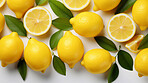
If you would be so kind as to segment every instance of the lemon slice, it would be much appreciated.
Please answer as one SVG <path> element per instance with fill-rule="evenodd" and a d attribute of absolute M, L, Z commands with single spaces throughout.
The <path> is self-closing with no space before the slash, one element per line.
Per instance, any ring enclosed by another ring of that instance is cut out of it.
<path fill-rule="evenodd" d="M 126 43 L 125 47 L 130 51 L 134 53 L 137 53 L 141 50 L 138 50 L 138 48 L 140 44 L 141 40 L 142 41 L 144 37 L 144 35 L 138 35 L 134 36 L 131 40 Z"/>
<path fill-rule="evenodd" d="M 28 33 L 29 33 L 36 36 L 42 35 L 46 33 L 50 28 L 52 23 L 52 19 L 51 15 L 47 9 L 43 7 L 38 7 L 40 6 L 36 7 L 35 7 L 27 11 L 27 12 L 24 17 L 24 26 Z"/>
<path fill-rule="evenodd" d="M 107 30 L 109 36 L 115 41 L 120 42 L 124 42 L 129 40 L 134 36 L 136 31 L 136 27 L 135 23 L 132 18 L 128 15 L 123 13 L 119 14 L 118 14 L 112 17 L 108 23 Z"/>
<path fill-rule="evenodd" d="M 89 5 L 90 1 L 91 0 L 63 0 L 64 5 L 69 9 L 74 11 L 78 11 L 84 9 L 85 8 Z"/>
<path fill-rule="evenodd" d="M 0 8 L 5 4 L 6 0 L 0 0 Z"/>

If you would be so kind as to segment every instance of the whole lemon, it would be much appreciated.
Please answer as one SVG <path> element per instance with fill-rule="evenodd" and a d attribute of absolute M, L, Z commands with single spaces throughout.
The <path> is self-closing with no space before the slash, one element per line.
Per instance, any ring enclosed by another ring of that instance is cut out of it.
<path fill-rule="evenodd" d="M 84 47 L 82 42 L 78 37 L 74 35 L 69 31 L 68 30 L 65 34 L 60 40 L 57 47 L 58 54 L 61 60 L 69 65 L 70 68 L 73 68 L 76 63 L 80 61 L 83 56 L 84 52 Z"/>
<path fill-rule="evenodd" d="M 40 42 L 33 38 L 31 38 L 28 42 L 28 43 L 24 51 L 24 58 L 27 64 L 32 70 L 37 71 L 42 71 L 40 72 L 44 73 L 46 69 L 50 66 L 52 58 L 51 53 L 51 52 L 48 46 L 42 42 Z"/>
<path fill-rule="evenodd" d="M 24 48 L 24 46 L 23 41 L 19 38 L 18 33 L 14 32 L 10 33 L 12 34 L 3 37 L 0 41 L 0 60 L 2 61 L 1 64 L 4 68 L 5 67 L 9 64 L 15 63 L 17 61 L 21 58 Z"/>
<path fill-rule="evenodd" d="M 0 13 L 0 32 L 3 30 L 5 22 L 4 16 Z"/>
<path fill-rule="evenodd" d="M 148 9 L 147 11 L 148 5 L 148 0 L 137 0 L 134 5 L 132 9 L 132 15 L 134 20 L 139 26 L 142 31 L 146 30 L 148 26 L 148 19 L 147 14 L 148 16 Z"/>
<path fill-rule="evenodd" d="M 79 35 L 87 37 L 95 37 L 96 36 L 102 31 L 103 27 L 104 27 L 102 18 L 97 14 L 92 12 L 83 12 L 79 14 L 75 17 L 70 19 L 70 22 L 73 26 L 73 28 Z"/>
<path fill-rule="evenodd" d="M 136 57 L 135 62 L 135 68 L 138 73 L 139 77 L 146 76 L 148 76 L 148 48 L 141 50 Z"/>
<path fill-rule="evenodd" d="M 118 6 L 121 1 L 122 0 L 94 0 L 94 5 L 95 3 L 93 10 L 96 11 L 100 10 L 105 11 L 109 11 L 113 9 Z"/>
<path fill-rule="evenodd" d="M 34 6 L 35 0 L 7 0 L 7 4 L 10 9 L 15 13 L 17 18 L 22 18 L 26 11 L 30 9 L 30 8 Z"/>
<path fill-rule="evenodd" d="M 89 51 L 84 55 L 83 61 L 82 59 L 81 65 L 82 65 L 86 68 L 88 72 L 95 74 L 98 74 L 106 72 L 111 66 L 114 61 L 115 61 L 115 57 L 111 56 L 109 52 L 103 49 L 93 49 Z"/>

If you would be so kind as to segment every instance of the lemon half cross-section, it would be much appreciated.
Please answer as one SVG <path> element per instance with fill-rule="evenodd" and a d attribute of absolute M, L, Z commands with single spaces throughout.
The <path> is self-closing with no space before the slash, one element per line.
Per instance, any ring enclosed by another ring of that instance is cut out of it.
<path fill-rule="evenodd" d="M 64 5 L 69 9 L 74 11 L 78 11 L 84 9 L 85 8 L 89 5 L 90 1 L 91 0 L 63 0 Z"/>
<path fill-rule="evenodd" d="M 0 0 L 0 8 L 5 4 L 6 0 Z"/>
<path fill-rule="evenodd" d="M 29 33 L 33 35 L 38 36 L 45 34 L 50 28 L 52 23 L 52 18 L 50 13 L 46 8 L 38 6 L 39 7 L 35 7 L 31 9 L 28 11 L 27 12 L 24 17 L 24 26 L 28 33 Z"/>
<path fill-rule="evenodd" d="M 125 42 L 129 40 L 134 36 L 136 31 L 136 27 L 135 23 L 132 18 L 128 15 L 123 13 L 119 14 L 118 14 L 112 17 L 108 23 L 107 30 L 108 34 L 114 41 L 121 42 Z"/>

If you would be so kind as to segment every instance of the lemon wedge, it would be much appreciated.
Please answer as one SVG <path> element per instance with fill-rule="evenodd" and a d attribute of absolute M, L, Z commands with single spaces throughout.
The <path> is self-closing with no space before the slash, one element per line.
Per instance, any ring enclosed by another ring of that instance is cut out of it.
<path fill-rule="evenodd" d="M 39 36 L 44 34 L 50 29 L 52 22 L 52 18 L 50 13 L 46 8 L 38 6 L 39 7 L 35 7 L 27 11 L 27 12 L 24 17 L 24 26 L 28 33 L 33 34 L 31 35 Z"/>
<path fill-rule="evenodd" d="M 69 9 L 75 11 L 79 11 L 85 8 L 89 5 L 90 1 L 91 0 L 63 0 L 64 5 Z"/>
<path fill-rule="evenodd" d="M 141 50 L 138 50 L 138 46 L 139 47 L 141 41 L 143 40 L 144 36 L 145 35 L 137 35 L 135 36 L 130 40 L 126 43 L 125 47 L 130 51 L 134 53 L 137 53 Z"/>
<path fill-rule="evenodd" d="M 115 41 L 120 42 L 125 42 L 129 40 L 134 36 L 136 31 L 136 27 L 135 23 L 132 18 L 128 15 L 123 13 L 119 14 L 118 14 L 114 16 L 109 20 L 107 28 L 108 35 Z"/>
<path fill-rule="evenodd" d="M 0 0 L 0 8 L 5 4 L 6 0 Z"/>

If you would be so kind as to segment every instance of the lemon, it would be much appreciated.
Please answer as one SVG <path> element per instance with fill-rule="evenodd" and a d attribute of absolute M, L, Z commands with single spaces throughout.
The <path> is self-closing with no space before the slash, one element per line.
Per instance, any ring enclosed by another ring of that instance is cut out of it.
<path fill-rule="evenodd" d="M 0 31 L 1 33 L 4 27 L 5 21 L 4 17 L 0 12 Z"/>
<path fill-rule="evenodd" d="M 104 27 L 102 18 L 97 14 L 92 12 L 83 12 L 79 14 L 75 17 L 70 19 L 70 23 L 72 24 L 73 28 L 75 31 L 76 32 L 80 35 L 86 37 L 93 37 L 98 36 L 98 34 L 102 31 L 103 27 Z"/>
<path fill-rule="evenodd" d="M 123 13 L 119 14 L 118 14 L 114 16 L 109 20 L 107 28 L 108 35 L 115 41 L 120 42 L 125 42 L 129 40 L 134 36 L 136 31 L 136 27 L 135 23 L 132 18 L 128 15 Z"/>
<path fill-rule="evenodd" d="M 52 58 L 50 49 L 49 48 L 47 45 L 41 42 L 40 42 L 33 38 L 31 38 L 28 42 L 28 43 L 24 51 L 24 58 L 27 64 L 32 70 L 37 71 L 42 71 L 40 72 L 44 73 L 46 69 L 50 66 Z"/>
<path fill-rule="evenodd" d="M 147 66 L 148 62 L 148 48 L 141 50 L 136 57 L 135 62 L 135 68 L 138 73 L 139 77 L 146 76 L 148 76 L 148 70 L 147 72 L 148 68 L 148 64 Z"/>
<path fill-rule="evenodd" d="M 138 50 L 138 48 L 140 44 L 141 40 L 142 41 L 144 37 L 144 35 L 138 35 L 134 36 L 131 40 L 126 43 L 125 47 L 130 51 L 134 53 L 137 53 L 141 50 Z"/>
<path fill-rule="evenodd" d="M 80 61 L 83 56 L 84 52 L 84 47 L 82 42 L 78 37 L 74 35 L 69 31 L 68 30 L 65 34 L 60 40 L 57 47 L 58 54 L 61 60 L 69 65 L 70 68 L 73 68 L 76 63 Z"/>
<path fill-rule="evenodd" d="M 82 59 L 81 65 L 85 67 L 86 68 L 88 72 L 95 74 L 100 74 L 105 72 L 110 68 L 112 64 L 115 60 L 115 57 L 111 56 L 109 52 L 103 49 L 93 49 L 89 51 L 84 55 L 83 61 Z"/>
<path fill-rule="evenodd" d="M 34 6 L 35 0 L 7 0 L 7 4 L 10 9 L 15 13 L 17 18 L 22 18 L 26 11 Z"/>
<path fill-rule="evenodd" d="M 63 0 L 64 5 L 69 9 L 75 11 L 79 11 L 85 8 L 89 5 L 90 1 L 91 0 Z"/>
<path fill-rule="evenodd" d="M 96 11 L 100 10 L 105 11 L 109 11 L 113 9 L 118 6 L 118 4 L 122 1 L 120 0 L 94 0 L 94 5 L 95 3 L 93 10 Z"/>
<path fill-rule="evenodd" d="M 0 8 L 5 4 L 6 0 L 0 0 Z"/>
<path fill-rule="evenodd" d="M 15 63 L 17 61 L 21 58 L 24 48 L 24 46 L 23 41 L 19 38 L 18 33 L 14 32 L 10 33 L 12 34 L 3 37 L 0 41 L 0 60 L 2 61 L 1 64 L 3 67 L 7 66 L 9 64 Z"/>
<path fill-rule="evenodd" d="M 27 11 L 24 17 L 24 26 L 28 33 L 33 34 L 31 35 L 39 36 L 44 34 L 50 29 L 52 22 L 52 18 L 49 11 L 45 8 L 43 7 L 37 6 L 39 7 L 35 7 Z"/>
<path fill-rule="evenodd" d="M 148 20 L 147 14 L 148 16 L 148 9 L 147 11 L 148 5 L 148 0 L 137 0 L 133 6 L 132 11 L 132 15 L 135 22 L 139 25 L 141 30 L 143 31 L 147 29 L 148 25 L 148 21 L 147 18 Z"/>

